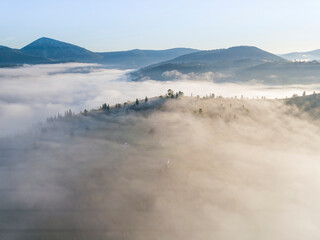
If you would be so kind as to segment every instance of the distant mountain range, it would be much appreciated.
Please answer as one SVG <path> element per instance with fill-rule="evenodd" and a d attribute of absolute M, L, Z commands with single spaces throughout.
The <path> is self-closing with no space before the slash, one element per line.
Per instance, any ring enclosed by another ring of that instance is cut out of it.
<path fill-rule="evenodd" d="M 137 49 L 128 51 L 108 52 L 102 53 L 97 53 L 103 57 L 102 62 L 107 65 L 111 67 L 137 68 L 160 62 L 165 61 L 187 54 L 192 53 L 200 51 L 199 50 L 187 48 L 172 48 L 174 49 L 162 50 L 141 50 Z"/>
<path fill-rule="evenodd" d="M 255 47 L 245 46 L 239 46 L 226 49 L 222 49 L 209 51 L 202 51 L 181 56 L 174 59 L 145 67 L 130 73 L 132 80 L 137 81 L 145 80 L 149 79 L 162 81 L 178 79 L 194 79 L 211 80 L 217 82 L 246 82 L 250 81 L 259 82 L 266 84 L 292 84 L 315 83 L 320 83 L 320 63 L 316 61 L 310 62 L 298 62 L 288 61 L 283 58 L 267 52 Z"/>
<path fill-rule="evenodd" d="M 312 61 L 314 60 L 319 61 L 320 59 L 320 49 L 318 49 L 316 50 L 304 52 L 295 52 L 279 55 L 282 57 L 288 60 L 294 61 L 292 60 L 301 61 Z"/>
<path fill-rule="evenodd" d="M 139 49 L 127 51 L 109 52 L 93 52 L 81 47 L 71 44 L 48 38 L 43 37 L 31 43 L 19 50 L 6 47 L 0 47 L 0 65 L 19 64 L 55 63 L 58 62 L 77 62 L 100 63 L 106 65 L 107 67 L 120 68 L 138 68 L 159 62 L 168 60 L 182 55 L 199 51 L 200 50 L 185 48 L 177 48 L 165 50 L 139 50 Z"/>
<path fill-rule="evenodd" d="M 16 49 L 12 49 L 4 46 L 0 46 L 0 64 L 6 65 L 15 64 L 22 64 L 26 63 L 33 64 L 42 63 L 46 63 L 51 62 L 51 60 L 45 57 L 26 54 L 21 51 Z"/>
<path fill-rule="evenodd" d="M 280 57 L 275 55 L 268 52 L 262 50 L 256 47 L 248 46 L 236 46 L 238 47 L 233 47 L 226 49 L 219 49 L 215 50 L 203 51 L 178 57 L 170 61 L 171 62 L 181 63 L 182 62 L 186 63 L 189 62 L 217 63 L 230 63 L 239 62 L 243 63 L 244 62 L 257 61 L 261 63 L 267 61 L 275 61 L 284 60 Z"/>
<path fill-rule="evenodd" d="M 267 52 L 255 47 L 247 46 L 240 46 L 236 47 L 232 47 L 227 49 L 222 49 L 207 51 L 202 51 L 181 56 L 174 59 L 153 65 L 148 66 L 130 74 L 134 80 L 149 79 L 147 78 L 158 80 L 169 80 L 170 78 L 174 78 L 174 73 L 177 71 L 182 74 L 214 72 L 219 73 L 225 79 L 226 76 L 233 76 L 235 72 L 269 62 L 274 62 L 285 61 L 283 58 Z M 181 75 L 177 75 L 176 78 L 181 78 Z"/>
<path fill-rule="evenodd" d="M 140 81 L 150 79 L 155 80 L 196 79 L 211 80 L 217 82 L 244 82 L 253 81 L 268 84 L 320 83 L 320 63 L 316 61 L 290 61 L 293 60 L 309 60 L 320 59 L 320 50 L 300 53 L 291 53 L 278 56 L 253 46 L 239 46 L 226 49 L 222 49 L 203 51 L 187 48 L 176 48 L 164 50 L 135 50 L 111 52 L 93 52 L 78 46 L 48 38 L 43 37 L 29 44 L 21 49 L 14 49 L 3 46 L 0 46 L 0 66 L 12 66 L 24 64 L 54 63 L 67 62 L 99 63 L 108 68 L 133 69 L 138 69 L 129 73 L 131 80 L 136 81 Z"/>

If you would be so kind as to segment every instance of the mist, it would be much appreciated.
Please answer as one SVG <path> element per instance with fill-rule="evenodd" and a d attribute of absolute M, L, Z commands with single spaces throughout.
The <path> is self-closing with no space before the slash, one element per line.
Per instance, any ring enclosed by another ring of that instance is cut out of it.
<path fill-rule="evenodd" d="M 300 109 L 281 100 L 271 100 L 180 97 L 178 99 L 162 98 L 151 100 L 147 103 L 140 103 L 139 108 L 130 108 L 111 112 L 97 111 L 51 122 L 42 125 L 28 133 L 1 140 L 0 207 L 0 239 L 194 239 L 316 239 L 320 237 L 319 203 L 320 164 L 318 160 L 320 139 L 318 118 L 311 118 Z"/>
<path fill-rule="evenodd" d="M 40 121 L 45 121 L 46 118 L 53 115 L 62 114 L 69 109 L 77 113 L 86 109 L 98 108 L 103 103 L 113 104 L 120 103 L 138 98 L 158 96 L 166 92 L 169 88 L 183 91 L 187 95 L 197 95 L 204 96 L 212 93 L 226 97 L 243 96 L 250 98 L 255 98 L 263 96 L 270 98 L 281 98 L 290 97 L 294 94 L 300 94 L 304 91 L 311 93 L 320 89 L 320 85 L 305 85 L 267 86 L 253 82 L 246 84 L 234 84 L 230 83 L 218 84 L 208 80 L 208 76 L 212 77 L 218 75 L 210 73 L 201 76 L 187 75 L 181 75 L 179 79 L 163 82 L 150 80 L 139 82 L 130 82 L 126 74 L 132 70 L 104 69 L 102 65 L 95 64 L 73 63 L 68 63 L 64 64 L 28 65 L 17 68 L 0 68 L 0 136 L 5 136 L 15 134 L 25 130 L 34 124 Z"/>

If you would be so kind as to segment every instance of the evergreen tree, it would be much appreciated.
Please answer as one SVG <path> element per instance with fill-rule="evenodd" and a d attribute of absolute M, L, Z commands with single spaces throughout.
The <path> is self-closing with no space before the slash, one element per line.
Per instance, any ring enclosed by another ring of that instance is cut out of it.
<path fill-rule="evenodd" d="M 168 89 L 167 97 L 168 95 L 168 97 L 172 97 L 174 95 L 174 91 L 172 89 Z"/>
<path fill-rule="evenodd" d="M 148 98 L 146 96 L 145 98 L 145 103 L 149 102 L 148 101 Z"/>
<path fill-rule="evenodd" d="M 137 97 L 135 104 L 136 104 L 137 107 L 139 105 L 139 101 Z"/>

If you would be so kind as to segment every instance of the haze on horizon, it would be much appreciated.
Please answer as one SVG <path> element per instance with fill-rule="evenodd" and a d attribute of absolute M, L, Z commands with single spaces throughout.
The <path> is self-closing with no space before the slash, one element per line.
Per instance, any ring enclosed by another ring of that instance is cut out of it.
<path fill-rule="evenodd" d="M 20 48 L 37 39 L 44 36 L 79 45 L 93 51 L 110 51 L 134 49 L 166 49 L 176 47 L 187 47 L 201 49 L 214 49 L 242 45 L 253 45 L 276 54 L 298 51 L 307 51 L 320 48 L 320 35 L 318 28 L 320 2 L 314 0 L 300 1 L 296 0 L 292 1 L 286 0 L 280 2 L 275 0 L 254 2 L 255 1 L 211 1 L 205 0 L 197 1 L 163 1 L 155 2 L 139 0 L 135 1 L 103 1 L 97 0 L 89 1 L 77 0 L 63 1 L 59 0 L 54 2 L 34 0 L 26 2 L 15 0 L 5 0 L 1 2 L 3 11 L 0 17 L 0 45 L 16 48 Z"/>

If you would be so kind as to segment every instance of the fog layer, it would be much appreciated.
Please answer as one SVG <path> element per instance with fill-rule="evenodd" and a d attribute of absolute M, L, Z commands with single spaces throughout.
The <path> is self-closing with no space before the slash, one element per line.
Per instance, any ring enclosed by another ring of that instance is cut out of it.
<path fill-rule="evenodd" d="M 300 94 L 305 90 L 309 93 L 320 90 L 319 85 L 283 86 L 266 86 L 257 84 L 253 82 L 246 85 L 242 84 L 216 84 L 212 81 L 208 81 L 208 75 L 211 79 L 217 75 L 208 73 L 201 76 L 189 75 L 180 75 L 181 78 L 174 81 L 161 82 L 149 80 L 142 82 L 129 82 L 125 74 L 129 71 L 104 69 L 100 65 L 92 64 L 66 63 L 68 64 L 55 64 L 27 66 L 16 68 L 0 68 L 0 136 L 16 133 L 27 128 L 36 122 L 45 120 L 49 116 L 58 114 L 70 109 L 75 112 L 86 109 L 96 108 L 105 102 L 111 104 L 148 96 L 157 96 L 163 93 L 169 88 L 184 91 L 186 95 L 205 95 L 213 93 L 227 97 L 238 96 L 244 95 L 245 97 L 254 98 L 263 96 L 270 98 L 292 96 L 295 92 Z"/>
<path fill-rule="evenodd" d="M 279 100 L 262 100 L 178 98 L 174 99 L 162 99 L 141 103 L 136 110 L 119 110 L 111 112 L 95 112 L 46 124 L 29 134 L 1 141 L 0 195 L 0 239 L 6 239 L 182 239 L 253 239 L 320 239 L 319 203 L 320 199 L 319 125 L 316 119 L 311 120 L 293 105 L 289 106 Z M 143 110 L 143 106 L 150 106 L 149 110 Z"/>

